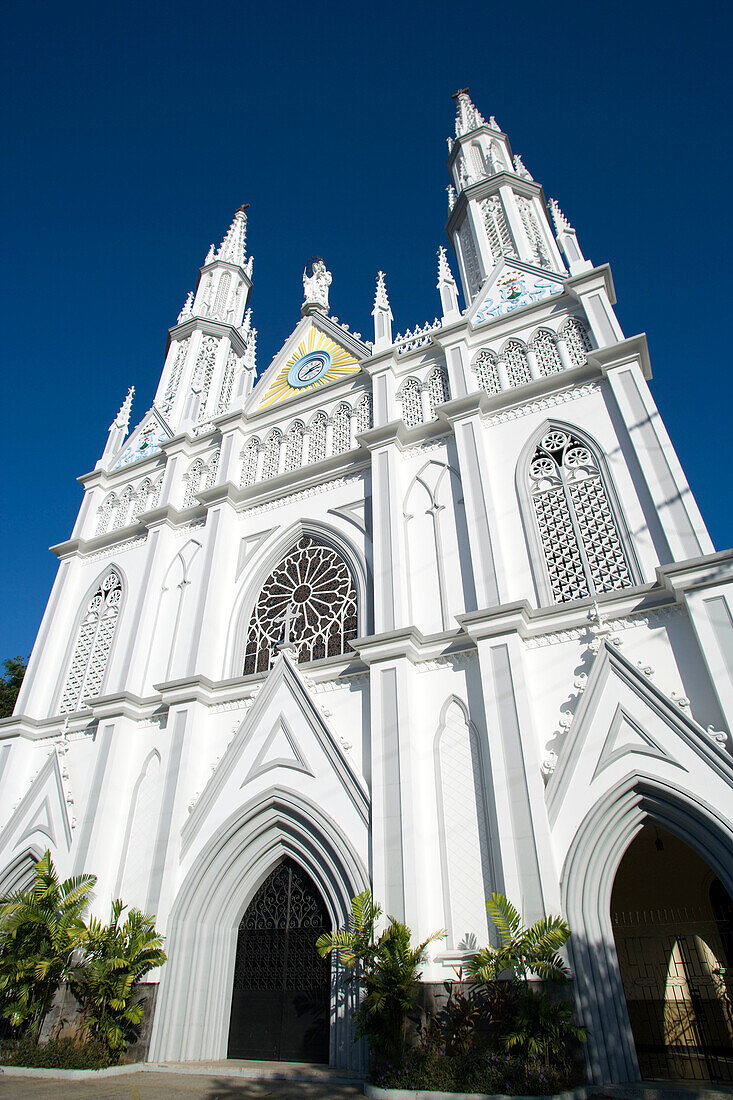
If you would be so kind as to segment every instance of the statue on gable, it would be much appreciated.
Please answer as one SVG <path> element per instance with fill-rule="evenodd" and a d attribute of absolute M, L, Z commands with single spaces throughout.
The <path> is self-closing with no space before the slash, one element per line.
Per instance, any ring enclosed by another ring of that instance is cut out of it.
<path fill-rule="evenodd" d="M 317 310 L 328 313 L 329 309 L 328 295 L 332 277 L 331 273 L 327 270 L 324 262 L 321 258 L 316 257 L 306 265 L 303 275 L 304 298 L 303 307 L 303 312 L 309 312 L 313 310 Z"/>

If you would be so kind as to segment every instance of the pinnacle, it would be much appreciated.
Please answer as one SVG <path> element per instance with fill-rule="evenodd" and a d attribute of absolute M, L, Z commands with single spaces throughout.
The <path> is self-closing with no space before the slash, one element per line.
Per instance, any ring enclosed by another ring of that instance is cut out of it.
<path fill-rule="evenodd" d="M 110 429 L 116 427 L 123 428 L 126 434 L 129 424 L 132 402 L 135 392 L 135 387 L 131 386 Z"/>
<path fill-rule="evenodd" d="M 470 99 L 468 86 L 456 92 L 453 97 L 456 101 L 455 135 L 459 137 L 485 124 L 485 120 L 481 114 Z"/>
<path fill-rule="evenodd" d="M 385 273 L 380 270 L 377 275 L 377 282 L 374 303 L 374 310 L 383 310 L 390 311 L 390 304 L 388 299 L 385 281 Z"/>
<path fill-rule="evenodd" d="M 245 212 L 249 204 L 244 204 L 238 208 L 216 255 L 217 259 L 244 266 L 245 257 L 247 216 Z"/>
<path fill-rule="evenodd" d="M 455 280 L 450 268 L 447 257 L 446 248 L 441 245 L 438 250 L 438 287 L 443 283 L 449 282 L 455 285 Z"/>
<path fill-rule="evenodd" d="M 548 204 L 555 224 L 555 228 L 558 233 L 564 230 L 568 230 L 572 228 L 568 220 L 560 209 L 556 199 L 550 198 Z"/>

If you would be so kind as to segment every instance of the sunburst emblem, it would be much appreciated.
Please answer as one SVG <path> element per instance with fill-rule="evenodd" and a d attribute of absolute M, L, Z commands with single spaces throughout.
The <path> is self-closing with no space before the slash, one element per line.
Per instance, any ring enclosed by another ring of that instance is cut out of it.
<path fill-rule="evenodd" d="M 279 403 L 296 394 L 308 392 L 316 388 L 348 376 L 358 370 L 358 360 L 336 342 L 313 326 L 278 372 L 259 408 L 266 408 Z"/>

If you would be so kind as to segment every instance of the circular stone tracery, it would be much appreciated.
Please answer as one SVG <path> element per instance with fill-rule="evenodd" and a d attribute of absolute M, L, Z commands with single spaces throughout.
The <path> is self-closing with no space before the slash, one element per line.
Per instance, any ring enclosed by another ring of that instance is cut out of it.
<path fill-rule="evenodd" d="M 248 631 L 244 667 L 244 675 L 269 670 L 278 644 L 287 641 L 296 646 L 298 662 L 315 660 L 344 653 L 348 650 L 348 642 L 357 636 L 357 606 L 355 585 L 350 570 L 341 556 L 333 548 L 304 535 L 273 571 L 264 584 L 253 612 Z"/>

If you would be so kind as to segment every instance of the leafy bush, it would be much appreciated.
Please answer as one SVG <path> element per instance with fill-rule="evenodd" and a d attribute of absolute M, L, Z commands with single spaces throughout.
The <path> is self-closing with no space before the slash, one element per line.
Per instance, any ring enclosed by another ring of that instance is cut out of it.
<path fill-rule="evenodd" d="M 401 1063 L 385 1066 L 372 1075 L 372 1082 L 380 1087 L 514 1095 L 549 1095 L 563 1090 L 567 1085 L 567 1077 L 557 1069 L 547 1067 L 537 1060 L 483 1050 L 450 1055 L 441 1051 L 417 1049 L 407 1052 Z"/>
<path fill-rule="evenodd" d="M 44 1044 L 37 1044 L 32 1035 L 28 1034 L 20 1040 L 8 1040 L 0 1045 L 0 1061 L 3 1065 L 42 1068 L 75 1069 L 100 1069 L 116 1063 L 117 1059 L 111 1055 L 105 1044 L 96 1040 L 81 1041 L 77 1038 L 66 1037 L 53 1039 Z"/>

